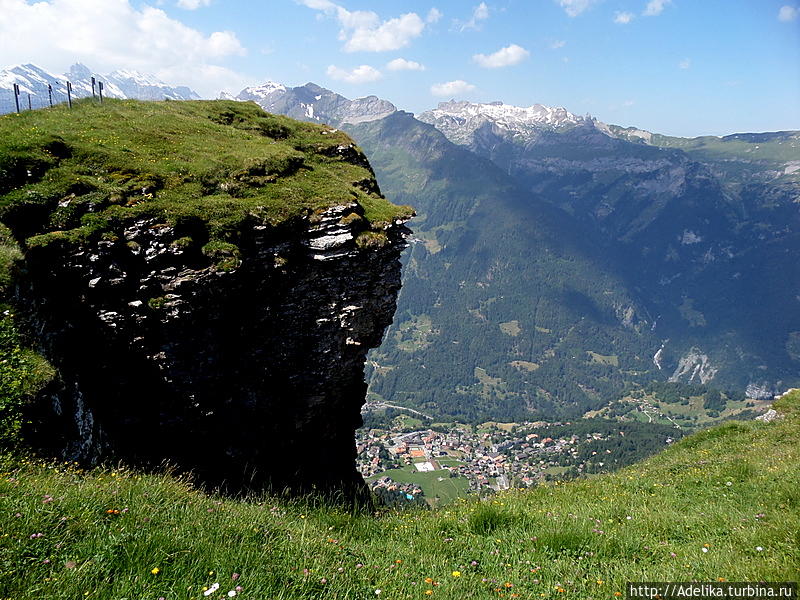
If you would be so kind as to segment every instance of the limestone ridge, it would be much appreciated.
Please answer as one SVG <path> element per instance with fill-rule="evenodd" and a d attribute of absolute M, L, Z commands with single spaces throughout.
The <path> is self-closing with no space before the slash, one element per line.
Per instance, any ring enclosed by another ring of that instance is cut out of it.
<path fill-rule="evenodd" d="M 371 96 L 350 100 L 336 93 L 311 83 L 289 89 L 281 84 L 269 81 L 260 86 L 245 88 L 235 98 L 227 93 L 220 96 L 225 99 L 233 99 L 241 101 L 253 101 L 269 112 L 286 115 L 299 120 L 327 123 L 336 127 L 347 123 L 354 124 L 379 120 L 397 111 L 396 107 L 388 101 Z"/>
<path fill-rule="evenodd" d="M 275 229 L 259 225 L 242 232 L 241 265 L 232 271 L 220 270 L 174 244 L 182 233 L 149 219 L 128 225 L 118 242 L 102 241 L 62 254 L 37 249 L 28 253 L 26 286 L 19 289 L 20 304 L 26 304 L 44 350 L 58 368 L 62 382 L 42 397 L 35 415 L 33 439 L 66 459 L 92 463 L 113 456 L 149 463 L 167 460 L 195 471 L 204 481 L 239 486 L 268 484 L 276 489 L 353 489 L 360 481 L 354 467 L 353 431 L 360 425 L 360 408 L 367 393 L 362 371 L 367 350 L 379 344 L 384 328 L 392 321 L 400 279 L 399 255 L 404 246 L 405 229 L 399 221 L 387 228 L 388 243 L 377 249 L 357 248 L 353 227 L 339 225 L 340 217 L 356 208 L 352 205 L 329 208 L 316 224 L 304 218 Z"/>
<path fill-rule="evenodd" d="M 16 302 L 38 347 L 58 371 L 59 380 L 43 391 L 29 411 L 28 441 L 52 455 L 89 464 L 119 458 L 138 465 L 156 465 L 164 461 L 194 472 L 201 481 L 233 490 L 262 489 L 360 494 L 365 488 L 355 468 L 354 430 L 361 425 L 360 409 L 367 394 L 363 371 L 367 350 L 378 345 L 395 312 L 408 217 L 382 198 L 364 156 L 354 144 L 319 146 L 321 154 L 305 154 L 312 167 L 302 183 L 321 175 L 324 166 L 342 175 L 342 194 L 333 202 L 313 197 L 314 204 L 282 218 L 265 218 L 256 210 L 235 223 L 230 243 L 215 240 L 210 222 L 194 217 L 173 219 L 157 210 L 127 210 L 102 233 L 74 238 L 58 233 L 21 240 L 26 249 L 23 270 L 16 283 Z M 213 111 L 217 103 L 165 103 L 164 111 Z M 302 174 L 271 183 L 273 196 L 290 187 Z M 159 105 L 119 104 L 119 111 L 160 111 Z M 316 136 L 315 130 L 282 118 L 281 123 Z M 244 116 L 260 109 L 237 103 Z M 265 138 L 270 149 L 279 143 Z M 45 237 L 49 243 L 30 242 Z"/>

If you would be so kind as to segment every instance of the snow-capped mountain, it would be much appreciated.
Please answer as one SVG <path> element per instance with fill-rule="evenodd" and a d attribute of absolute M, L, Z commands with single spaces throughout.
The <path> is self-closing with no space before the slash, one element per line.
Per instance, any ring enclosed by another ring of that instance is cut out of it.
<path fill-rule="evenodd" d="M 377 120 L 396 112 L 396 107 L 388 101 L 372 96 L 350 100 L 336 93 L 312 83 L 290 89 L 279 83 L 269 81 L 259 86 L 246 88 L 234 97 L 226 93 L 220 95 L 220 99 L 233 99 L 243 101 L 253 101 L 269 112 L 281 114 L 300 120 L 322 122 L 336 126 L 346 123 L 354 124 Z"/>
<path fill-rule="evenodd" d="M 498 102 L 486 103 L 475 103 L 460 101 L 441 102 L 436 109 L 426 111 L 417 116 L 419 120 L 433 125 L 453 142 L 462 145 L 471 145 L 476 132 L 488 126 L 494 128 L 499 135 L 520 142 L 534 141 L 543 131 L 559 131 L 590 123 L 609 134 L 605 125 L 587 116 L 578 116 L 561 107 L 550 107 L 539 104 L 535 104 L 529 107 L 519 107 Z"/>
<path fill-rule="evenodd" d="M 126 97 L 144 100 L 185 100 L 200 99 L 199 95 L 187 86 L 170 86 L 152 75 L 130 70 L 116 70 L 104 77 L 108 84 L 115 85 Z"/>
<path fill-rule="evenodd" d="M 83 64 L 74 64 L 66 74 L 58 75 L 32 64 L 23 64 L 0 70 L 0 114 L 15 111 L 13 85 L 18 84 L 20 91 L 20 107 L 24 109 L 28 107 L 28 95 L 30 95 L 30 104 L 33 109 L 49 106 L 48 85 L 52 88 L 53 103 L 65 102 L 67 98 L 66 81 L 72 83 L 72 96 L 76 99 L 92 95 L 91 77 L 95 77 L 96 81 L 104 84 L 103 96 L 111 98 L 130 98 L 146 100 L 160 100 L 164 99 L 179 100 L 201 98 L 194 91 L 184 86 L 172 87 L 153 76 L 132 71 L 119 70 L 105 76 L 95 73 Z"/>

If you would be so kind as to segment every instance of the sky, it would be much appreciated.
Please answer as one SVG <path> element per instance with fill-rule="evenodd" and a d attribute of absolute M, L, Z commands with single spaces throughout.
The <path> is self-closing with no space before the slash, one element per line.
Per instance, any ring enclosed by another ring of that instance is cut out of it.
<path fill-rule="evenodd" d="M 0 67 L 29 62 L 59 74 L 78 61 L 101 73 L 122 68 L 152 73 L 173 85 L 189 85 L 204 97 L 216 98 L 223 89 L 236 94 L 244 87 L 271 80 L 291 86 L 314 82 L 350 98 L 375 95 L 393 102 L 400 109 L 418 113 L 451 99 L 479 102 L 502 101 L 509 104 L 562 106 L 576 114 L 590 114 L 605 122 L 679 136 L 722 135 L 738 132 L 800 129 L 800 0 L 403 0 L 151 0 L 0 0 Z"/>

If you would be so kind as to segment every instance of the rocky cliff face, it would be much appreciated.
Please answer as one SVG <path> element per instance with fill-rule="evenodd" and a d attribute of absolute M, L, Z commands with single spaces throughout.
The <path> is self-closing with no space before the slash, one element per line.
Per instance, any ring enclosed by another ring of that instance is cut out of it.
<path fill-rule="evenodd" d="M 387 242 L 376 248 L 361 248 L 355 243 L 356 227 L 341 218 L 358 212 L 357 204 L 332 207 L 315 219 L 297 219 L 276 228 L 253 226 L 242 232 L 238 264 L 218 266 L 197 251 L 180 245 L 186 233 L 151 219 L 130 223 L 118 239 L 102 241 L 65 252 L 63 248 L 33 248 L 27 255 L 27 277 L 17 292 L 47 356 L 59 370 L 61 382 L 47 391 L 35 408 L 32 440 L 67 459 L 92 463 L 113 456 L 150 464 L 166 460 L 194 471 L 205 481 L 235 488 L 268 485 L 278 490 L 355 490 L 361 481 L 354 468 L 354 431 L 360 424 L 359 410 L 366 394 L 363 367 L 367 350 L 379 344 L 384 328 L 391 322 L 400 285 L 400 256 L 406 230 L 398 220 L 386 229 Z"/>
<path fill-rule="evenodd" d="M 60 375 L 30 408 L 27 440 L 54 455 L 90 464 L 109 459 L 153 466 L 167 461 L 209 483 L 234 489 L 264 488 L 358 493 L 363 485 L 355 469 L 354 437 L 366 391 L 363 372 L 366 350 L 377 345 L 395 310 L 409 208 L 394 206 L 382 196 L 365 156 L 343 132 L 268 114 L 249 102 L 136 103 L 109 100 L 101 107 L 77 101 L 73 110 L 34 111 L 0 124 L 0 217 L 25 251 L 21 274 L 15 280 L 16 302 L 28 325 L 29 337 Z"/>

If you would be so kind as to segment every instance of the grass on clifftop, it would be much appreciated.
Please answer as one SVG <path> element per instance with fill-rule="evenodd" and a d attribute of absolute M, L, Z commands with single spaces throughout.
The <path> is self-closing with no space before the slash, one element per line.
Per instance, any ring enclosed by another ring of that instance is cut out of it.
<path fill-rule="evenodd" d="M 358 201 L 364 209 L 366 218 L 376 229 L 395 218 L 411 214 L 409 207 L 397 207 L 381 197 L 363 156 L 346 134 L 321 124 L 304 123 L 266 113 L 255 104 L 226 101 L 152 102 L 108 100 L 101 105 L 89 99 L 76 102 L 73 110 L 65 106 L 0 116 L 0 220 L 9 225 L 17 236 L 28 238 L 27 245 L 42 245 L 57 240 L 80 241 L 109 232 L 127 219 L 144 215 L 172 224 L 200 222 L 211 240 L 234 244 L 243 221 L 253 218 L 275 224 L 297 215 L 311 214 L 334 205 Z"/>
<path fill-rule="evenodd" d="M 193 599 L 238 597 L 255 599 L 478 598 L 575 598 L 583 600 L 619 597 L 626 581 L 797 581 L 800 556 L 800 391 L 779 402 L 785 417 L 774 422 L 731 422 L 681 440 L 658 456 L 614 474 L 569 483 L 501 494 L 487 501 L 466 500 L 439 510 L 353 514 L 333 507 L 265 498 L 240 501 L 206 495 L 167 475 L 148 475 L 110 467 L 85 473 L 70 466 L 7 458 L 0 479 L 0 599 Z"/>

